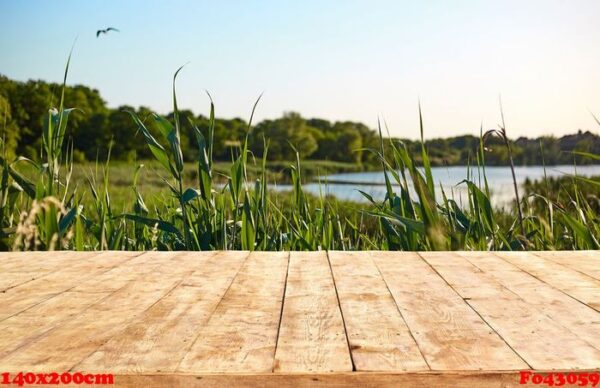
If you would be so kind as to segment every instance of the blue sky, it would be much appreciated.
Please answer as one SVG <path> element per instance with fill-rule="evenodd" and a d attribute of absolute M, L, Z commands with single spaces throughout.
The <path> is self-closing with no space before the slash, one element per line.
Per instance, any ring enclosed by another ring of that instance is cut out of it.
<path fill-rule="evenodd" d="M 580 128 L 598 131 L 589 111 L 600 114 L 600 28 L 598 24 L 600 0 L 459 1 L 324 1 L 115 1 L 105 0 L 65 1 L 0 0 L 0 73 L 21 81 L 32 78 L 57 81 L 61 78 L 68 51 L 77 36 L 69 81 L 97 88 L 111 107 L 126 104 L 148 106 L 162 114 L 171 109 L 170 84 L 173 72 L 184 63 L 190 62 L 180 74 L 178 85 L 179 105 L 206 114 L 209 105 L 203 90 L 208 89 L 215 99 L 218 117 L 248 117 L 254 100 L 263 90 L 265 94 L 257 112 L 258 119 L 278 117 L 285 111 L 299 111 L 303 116 L 362 121 L 374 128 L 378 117 L 384 117 L 394 135 L 413 138 L 418 136 L 417 100 L 422 99 L 427 138 L 477 132 L 482 121 L 485 128 L 495 127 L 499 121 L 498 97 L 501 93 L 510 136 L 570 133 Z M 122 32 L 95 38 L 96 29 L 115 26 Z"/>

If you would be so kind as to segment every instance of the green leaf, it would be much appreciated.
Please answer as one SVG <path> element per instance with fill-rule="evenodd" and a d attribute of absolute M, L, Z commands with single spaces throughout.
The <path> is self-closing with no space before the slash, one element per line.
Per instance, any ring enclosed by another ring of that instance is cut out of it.
<path fill-rule="evenodd" d="M 598 243 L 587 226 L 582 223 L 569 215 L 565 213 L 562 214 L 565 223 L 569 225 L 572 230 L 575 237 L 583 240 L 586 244 L 586 248 L 591 249 L 596 249 L 600 248 Z"/>
<path fill-rule="evenodd" d="M 470 191 L 475 202 L 475 210 L 482 216 L 485 223 L 489 231 L 493 230 L 495 224 L 493 210 L 491 203 L 488 197 L 472 182 L 467 180 L 464 180 L 458 184 L 466 183 Z"/>
<path fill-rule="evenodd" d="M 179 73 L 185 65 L 183 65 L 174 73 L 173 82 L 173 100 L 174 108 L 173 113 L 175 126 L 175 130 L 168 137 L 169 142 L 171 146 L 176 165 L 177 170 L 180 174 L 183 170 L 184 165 L 183 162 L 183 158 L 180 141 L 180 128 L 179 113 L 176 96 L 176 79 Z"/>
<path fill-rule="evenodd" d="M 60 220 L 58 226 L 60 236 L 64 235 L 75 219 L 82 210 L 83 208 L 84 207 L 80 205 L 78 206 L 70 209 Z"/>
<path fill-rule="evenodd" d="M 149 213 L 149 211 L 143 199 L 143 198 L 137 189 L 138 188 L 134 188 L 134 190 L 136 197 L 136 201 L 134 205 L 134 211 L 138 214 L 144 214 L 144 215 Z"/>
<path fill-rule="evenodd" d="M 255 241 L 256 233 L 255 229 L 254 222 L 249 201 L 247 193 L 244 198 L 243 210 L 242 217 L 242 227 L 241 234 L 242 250 L 248 250 L 253 251 L 255 248 Z"/>
<path fill-rule="evenodd" d="M 170 172 L 173 172 L 173 168 L 171 164 L 168 156 L 163 146 L 159 143 L 155 139 L 150 132 L 143 123 L 133 111 L 125 111 L 130 114 L 136 124 L 137 124 L 140 131 L 143 135 L 148 146 L 150 150 L 159 163 L 164 167 Z"/>
<path fill-rule="evenodd" d="M 183 238 L 180 232 L 173 224 L 163 220 L 154 219 L 141 216 L 133 214 L 123 214 L 118 216 L 132 221 L 146 225 L 153 228 L 155 227 L 160 230 L 169 233 L 175 234 L 179 239 Z"/>
<path fill-rule="evenodd" d="M 194 129 L 198 147 L 198 168 L 200 188 L 202 194 L 202 198 L 207 201 L 211 199 L 212 195 L 211 191 L 212 189 L 212 180 L 211 161 L 207 153 L 207 146 L 205 138 L 197 127 L 192 122 L 189 118 L 190 123 Z"/>
<path fill-rule="evenodd" d="M 600 160 L 600 155 L 586 152 L 576 151 L 574 151 L 571 153 L 582 156 L 596 160 Z"/>
<path fill-rule="evenodd" d="M 81 212 L 78 212 L 75 222 L 75 249 L 78 251 L 83 251 L 84 249 L 84 233 L 82 217 Z"/>
<path fill-rule="evenodd" d="M 367 200 L 373 204 L 375 204 L 375 201 L 371 195 L 361 190 L 357 189 Z"/>
<path fill-rule="evenodd" d="M 425 224 L 421 221 L 416 220 L 389 213 L 390 212 L 381 212 L 369 211 L 365 213 L 386 219 L 393 224 L 398 225 L 405 227 L 409 231 L 415 232 L 419 234 L 425 234 Z"/>
<path fill-rule="evenodd" d="M 171 134 L 175 132 L 175 128 L 171 122 L 170 122 L 165 118 L 161 116 L 154 113 L 150 114 L 154 120 L 155 121 L 160 132 L 163 136 L 166 141 L 171 135 Z"/>
<path fill-rule="evenodd" d="M 142 168 L 144 167 L 144 164 L 139 164 L 136 168 L 133 177 L 133 181 L 132 186 L 135 187 L 137 186 L 137 182 Z"/>
<path fill-rule="evenodd" d="M 600 181 L 584 177 L 575 175 L 570 175 L 570 174 L 566 176 L 568 176 L 581 181 L 586 182 L 593 185 L 600 186 Z"/>
<path fill-rule="evenodd" d="M 201 196 L 201 192 L 198 190 L 191 188 L 189 188 L 183 193 L 182 198 L 183 203 L 187 203 L 191 201 L 200 196 Z"/>
<path fill-rule="evenodd" d="M 13 179 L 23 190 L 31 199 L 36 199 L 36 189 L 35 185 L 30 181 L 21 175 L 15 170 L 11 167 L 9 167 L 9 174 Z"/>
<path fill-rule="evenodd" d="M 232 193 L 232 196 L 236 202 L 239 200 L 242 185 L 243 175 L 243 167 L 242 158 L 241 156 L 231 165 L 230 172 L 230 185 Z"/>
<path fill-rule="evenodd" d="M 435 201 L 435 190 L 433 178 L 430 163 L 425 145 L 424 136 L 424 129 L 420 101 L 419 103 L 419 120 L 420 126 L 421 146 L 423 165 L 425 173 L 428 188 L 431 196 Z"/>
<path fill-rule="evenodd" d="M 183 157 L 180 142 L 180 137 L 175 127 L 166 119 L 158 115 L 154 114 L 152 116 L 157 124 L 157 126 L 168 142 L 169 142 L 171 149 L 175 162 L 177 170 L 180 173 L 183 169 Z"/>

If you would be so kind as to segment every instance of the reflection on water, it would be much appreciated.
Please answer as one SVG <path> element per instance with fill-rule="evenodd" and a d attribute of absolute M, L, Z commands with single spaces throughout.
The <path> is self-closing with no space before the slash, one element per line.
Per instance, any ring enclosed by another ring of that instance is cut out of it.
<path fill-rule="evenodd" d="M 361 172 L 353 173 L 334 174 L 321 178 L 322 183 L 310 183 L 303 186 L 306 192 L 317 195 L 321 193 L 333 195 L 340 199 L 363 202 L 367 201 L 358 190 L 362 190 L 370 195 L 377 201 L 383 200 L 386 191 L 383 172 Z M 437 194 L 442 195 L 439 186 L 441 185 L 447 196 L 454 199 L 460 204 L 466 204 L 466 186 L 459 183 L 468 177 L 468 166 L 453 166 L 451 167 L 432 167 L 432 174 L 437 187 Z M 514 197 L 510 167 L 486 167 L 486 174 L 492 197 L 492 201 L 495 206 L 503 207 L 510 203 Z M 546 166 L 546 173 L 547 177 L 557 177 L 575 173 L 582 176 L 600 176 L 600 165 L 584 166 L 561 165 L 559 166 Z M 516 167 L 515 172 L 518 181 L 521 185 L 526 179 L 535 180 L 544 179 L 544 168 L 540 166 L 527 166 L 525 167 Z M 475 183 L 479 183 L 480 175 L 476 168 L 471 167 L 470 175 Z M 278 190 L 290 190 L 291 186 L 279 185 Z"/>

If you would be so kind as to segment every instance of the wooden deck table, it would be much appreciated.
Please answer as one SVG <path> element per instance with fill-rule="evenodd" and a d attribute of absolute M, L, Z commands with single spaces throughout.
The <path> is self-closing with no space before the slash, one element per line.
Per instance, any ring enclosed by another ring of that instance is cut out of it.
<path fill-rule="evenodd" d="M 521 371 L 543 372 L 598 371 L 600 367 L 600 252 L 326 252 L 103 252 L 42 252 L 0 253 L 0 372 L 113 374 L 115 386 L 216 386 L 348 386 L 481 387 L 520 386 Z"/>

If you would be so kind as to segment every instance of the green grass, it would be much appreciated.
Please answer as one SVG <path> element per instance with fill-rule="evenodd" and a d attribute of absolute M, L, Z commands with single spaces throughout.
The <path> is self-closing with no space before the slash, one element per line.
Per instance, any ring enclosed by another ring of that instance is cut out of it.
<path fill-rule="evenodd" d="M 600 187 L 598 180 L 570 177 L 569 184 L 556 184 L 549 180 L 525 187 L 527 193 L 521 197 L 515 181 L 515 205 L 511 211 L 496 210 L 491 204 L 485 171 L 485 142 L 488 136 L 499 134 L 510 156 L 511 143 L 504 128 L 481 136 L 479 152 L 473 162 L 475 174 L 462 182 L 468 189 L 468 206 L 462 208 L 444 192 L 437 198 L 427 149 L 423 144 L 417 156 L 404 144 L 380 137 L 380 149 L 369 149 L 378 159 L 385 174 L 386 194 L 384 198 L 373 198 L 364 192 L 368 205 L 345 202 L 322 196 L 306 195 L 302 185 L 316 176 L 338 171 L 357 171 L 361 166 L 323 161 L 267 162 L 269 139 L 264 139 L 266 152 L 259 160 L 248 151 L 248 140 L 252 135 L 251 119 L 248 126 L 246 140 L 230 163 L 213 163 L 214 105 L 209 106 L 210 128 L 206 135 L 189 123 L 180 121 L 175 90 L 176 73 L 173 82 L 173 121 L 154 114 L 150 119 L 161 130 L 158 139 L 145 127 L 149 124 L 130 113 L 156 160 L 137 163 L 112 163 L 108 160 L 84 164 L 73 164 L 72 144 L 64 139 L 70 110 L 60 101 L 59 108 L 48 112 L 39 162 L 21 158 L 9 159 L 2 146 L 0 190 L 0 248 L 4 250 L 62 249 L 187 250 L 235 249 L 256 250 L 381 249 L 388 250 L 451 250 L 598 249 L 600 232 L 597 197 L 588 195 L 589 187 Z M 195 163 L 185 163 L 179 139 L 182 126 L 191 126 L 195 133 L 198 157 Z M 292 190 L 288 194 L 268 190 L 268 183 L 290 183 Z M 424 131 L 421 119 L 421 139 Z"/>

